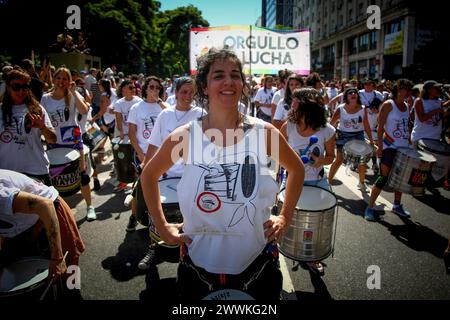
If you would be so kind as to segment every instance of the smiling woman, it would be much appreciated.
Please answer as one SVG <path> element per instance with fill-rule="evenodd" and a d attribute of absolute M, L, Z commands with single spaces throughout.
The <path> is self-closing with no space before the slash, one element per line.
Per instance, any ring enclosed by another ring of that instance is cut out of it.
<path fill-rule="evenodd" d="M 286 141 L 272 125 L 238 112 L 238 104 L 244 96 L 245 77 L 242 71 L 242 64 L 233 51 L 212 49 L 200 58 L 196 77 L 196 98 L 198 105 L 209 110 L 207 115 L 175 130 L 162 144 L 157 152 L 144 169 L 141 178 L 145 201 L 154 223 L 165 243 L 182 245 L 177 281 L 180 296 L 185 300 L 196 300 L 204 298 L 213 291 L 224 289 L 242 291 L 256 299 L 274 300 L 279 299 L 282 285 L 282 276 L 278 266 L 278 251 L 276 243 L 286 231 L 292 218 L 294 208 L 302 189 L 304 170 L 302 162 Z M 172 224 L 167 222 L 161 207 L 158 183 L 158 178 L 180 159 L 185 163 L 183 175 L 177 187 L 179 204 L 184 224 Z M 272 216 L 270 208 L 278 188 L 274 180 L 267 172 L 267 159 L 268 155 L 278 162 L 290 172 L 286 190 L 286 200 L 279 216 Z"/>

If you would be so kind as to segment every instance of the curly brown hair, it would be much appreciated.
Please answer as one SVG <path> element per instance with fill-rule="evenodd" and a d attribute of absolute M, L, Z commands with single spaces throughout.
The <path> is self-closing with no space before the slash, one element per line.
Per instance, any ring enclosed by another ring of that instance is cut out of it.
<path fill-rule="evenodd" d="M 326 127 L 327 121 L 324 100 L 319 91 L 315 89 L 311 88 L 303 88 L 294 90 L 293 95 L 293 99 L 299 100 L 299 106 L 295 111 L 292 107 L 288 115 L 288 121 L 295 123 L 299 123 L 302 119 L 306 127 L 318 130 L 322 127 Z"/>

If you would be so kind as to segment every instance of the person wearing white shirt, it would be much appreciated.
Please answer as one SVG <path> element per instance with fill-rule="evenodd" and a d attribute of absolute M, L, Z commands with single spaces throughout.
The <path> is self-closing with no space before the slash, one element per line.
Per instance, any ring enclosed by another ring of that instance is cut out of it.
<path fill-rule="evenodd" d="M 298 89 L 304 86 L 304 81 L 302 77 L 294 74 L 288 77 L 286 88 L 286 92 L 284 97 L 279 102 L 276 109 L 272 123 L 278 129 L 280 129 L 284 122 L 287 120 L 289 111 L 290 111 L 293 97 L 292 95 L 295 89 Z"/>
<path fill-rule="evenodd" d="M 275 92 L 272 86 L 273 84 L 273 77 L 269 76 L 264 78 L 264 86 L 258 90 L 254 99 L 255 104 L 257 108 L 257 117 L 267 122 L 271 123 L 272 119 L 272 100 Z"/>
<path fill-rule="evenodd" d="M 379 99 L 378 108 L 384 100 L 384 96 L 380 92 L 375 90 L 375 81 L 371 79 L 367 79 L 364 83 L 364 89 L 359 91 L 359 95 L 362 103 L 362 105 L 369 107 L 371 104 L 375 99 Z"/>
<path fill-rule="evenodd" d="M 136 88 L 130 80 L 124 80 L 119 87 L 122 97 L 114 103 L 114 107 L 113 105 L 116 121 L 116 125 L 118 129 L 120 138 L 123 139 L 127 135 L 129 130 L 128 125 L 128 118 L 131 107 L 136 104 L 142 101 L 142 99 L 136 96 Z"/>

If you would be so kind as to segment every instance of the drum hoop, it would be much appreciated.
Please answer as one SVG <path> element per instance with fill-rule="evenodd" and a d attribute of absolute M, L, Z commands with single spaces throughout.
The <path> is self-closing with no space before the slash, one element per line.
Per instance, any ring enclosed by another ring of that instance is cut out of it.
<path fill-rule="evenodd" d="M 307 212 L 319 212 L 328 211 L 338 206 L 338 202 L 337 198 L 334 193 L 329 190 L 319 186 L 305 186 L 307 187 L 318 188 L 328 192 L 329 193 L 333 196 L 336 202 L 333 206 L 327 209 L 315 210 L 305 210 L 297 207 L 297 204 L 296 206 L 296 210 Z M 280 193 L 284 191 L 285 189 L 285 187 L 278 192 Z M 280 201 L 284 203 L 283 201 L 279 200 Z"/>
<path fill-rule="evenodd" d="M 450 157 L 450 152 L 443 152 L 445 151 L 431 149 L 431 148 L 425 145 L 420 143 L 420 141 L 431 141 L 443 143 L 437 140 L 427 139 L 420 139 L 418 143 L 419 149 L 423 151 L 428 151 L 428 152 L 444 156 L 446 156 Z"/>

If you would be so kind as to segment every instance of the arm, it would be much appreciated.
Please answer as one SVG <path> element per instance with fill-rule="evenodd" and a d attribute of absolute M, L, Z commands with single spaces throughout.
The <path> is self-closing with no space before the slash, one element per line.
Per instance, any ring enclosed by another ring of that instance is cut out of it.
<path fill-rule="evenodd" d="M 435 114 L 442 113 L 443 111 L 443 109 L 441 108 L 430 111 L 432 112 L 425 113 L 423 105 L 423 100 L 420 98 L 419 98 L 415 101 L 414 108 L 415 110 L 419 121 L 424 122 L 432 118 Z"/>
<path fill-rule="evenodd" d="M 151 160 L 158 150 L 158 147 L 151 144 L 149 144 L 146 155 L 144 160 L 143 165 L 144 166 Z"/>
<path fill-rule="evenodd" d="M 378 123 L 377 134 L 378 146 L 377 155 L 380 159 L 381 158 L 383 150 L 383 141 L 384 127 L 386 123 L 388 115 L 391 111 L 392 110 L 392 106 L 390 103 L 386 102 L 381 106 L 378 118 Z"/>
<path fill-rule="evenodd" d="M 296 152 L 291 147 L 277 129 L 270 124 L 265 124 L 267 155 L 271 157 L 287 170 L 289 177 L 287 180 L 285 196 L 285 200 L 279 216 L 271 216 L 270 220 L 264 224 L 265 234 L 269 242 L 275 240 L 281 239 L 291 222 L 295 208 L 303 188 L 304 176 L 305 172 L 303 164 Z"/>
<path fill-rule="evenodd" d="M 31 127 L 33 128 L 37 128 L 42 132 L 40 133 L 44 136 L 47 143 L 53 144 L 57 142 L 57 137 L 54 128 L 47 127 L 46 123 L 45 122 L 46 118 L 46 113 L 43 113 L 40 115 L 28 113 L 29 117 L 31 121 Z"/>
<path fill-rule="evenodd" d="M 123 139 L 124 139 L 123 126 L 123 117 L 122 113 L 118 112 L 115 112 L 116 124 L 117 127 L 120 133 L 120 138 Z"/>
<path fill-rule="evenodd" d="M 49 276 L 60 276 L 66 271 L 66 267 L 63 258 L 59 225 L 56 212 L 53 203 L 50 199 L 44 198 L 36 195 L 21 191 L 15 196 L 13 203 L 13 212 L 17 212 L 29 214 L 37 214 L 44 225 L 46 232 L 51 252 L 51 261 L 50 265 Z"/>
<path fill-rule="evenodd" d="M 85 102 L 81 95 L 75 90 L 76 87 L 74 82 L 72 82 L 70 88 L 70 92 L 71 92 L 73 97 L 75 100 L 75 105 L 79 113 L 83 115 L 88 113 L 89 109 L 87 104 Z"/>
<path fill-rule="evenodd" d="M 364 114 L 363 123 L 365 131 L 369 139 L 370 143 L 372 147 L 374 146 L 374 142 L 373 140 L 372 133 L 369 122 L 368 121 L 368 112 L 367 108 L 364 108 Z"/>
<path fill-rule="evenodd" d="M 340 119 L 340 110 L 338 107 L 338 110 L 337 108 L 333 114 L 332 118 L 330 122 L 330 124 L 336 128 L 338 120 Z"/>
<path fill-rule="evenodd" d="M 322 157 L 316 157 L 312 152 L 310 157 L 314 160 L 314 164 L 311 164 L 312 167 L 317 168 L 328 165 L 332 164 L 335 158 L 335 157 L 336 135 L 334 133 L 333 135 L 329 140 L 325 142 L 325 155 Z"/>
<path fill-rule="evenodd" d="M 145 156 L 145 155 L 139 146 L 136 136 L 137 131 L 137 127 L 135 124 L 131 123 L 128 124 L 129 130 L 129 131 L 128 135 L 131 143 L 138 156 L 138 157 L 141 162 L 144 162 Z"/>
<path fill-rule="evenodd" d="M 110 99 L 105 95 L 103 95 L 101 99 L 101 102 L 99 112 L 93 117 L 91 121 L 94 122 L 101 118 L 107 111 L 107 109 L 110 103 Z"/>
<path fill-rule="evenodd" d="M 185 236 L 179 234 L 180 225 L 170 224 L 166 221 L 162 208 L 160 200 L 160 193 L 158 181 L 160 176 L 169 169 L 178 159 L 187 157 L 187 152 L 182 152 L 188 148 L 189 132 L 188 126 L 183 126 L 176 129 L 163 143 L 160 148 L 143 169 L 141 176 L 141 180 L 144 197 L 147 207 L 152 216 L 154 223 L 160 234 L 162 240 L 169 244 L 180 244 L 184 242 L 190 242 L 191 240 Z"/>

